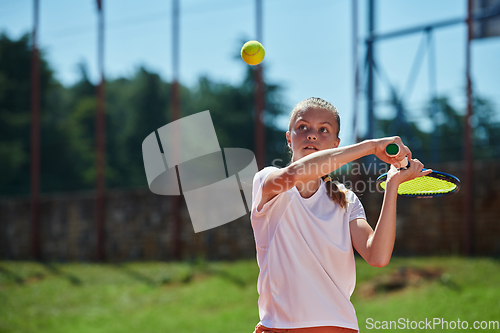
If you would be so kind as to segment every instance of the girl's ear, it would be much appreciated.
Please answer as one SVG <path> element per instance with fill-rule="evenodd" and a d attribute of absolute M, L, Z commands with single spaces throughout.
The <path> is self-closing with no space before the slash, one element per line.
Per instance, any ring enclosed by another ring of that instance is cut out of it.
<path fill-rule="evenodd" d="M 337 138 L 334 143 L 333 148 L 337 148 L 339 146 L 341 139 L 339 138 Z"/>
<path fill-rule="evenodd" d="M 291 140 L 290 131 L 288 131 L 286 132 L 286 136 L 287 142 L 289 147 L 291 147 Z"/>

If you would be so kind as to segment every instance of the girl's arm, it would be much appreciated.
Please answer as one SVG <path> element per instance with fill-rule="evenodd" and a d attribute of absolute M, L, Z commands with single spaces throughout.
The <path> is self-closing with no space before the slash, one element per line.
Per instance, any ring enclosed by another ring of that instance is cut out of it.
<path fill-rule="evenodd" d="M 388 174 L 388 178 L 380 215 L 374 231 L 365 219 L 357 219 L 350 221 L 350 229 L 352 242 L 354 247 L 358 252 L 371 266 L 380 267 L 386 266 L 390 260 L 394 246 L 396 230 L 396 205 L 398 188 L 401 183 L 415 178 L 429 174 L 433 170 L 422 171 L 424 165 L 419 161 L 415 159 L 410 161 L 410 167 L 406 170 L 399 171 L 395 168 L 391 168 Z"/>
<path fill-rule="evenodd" d="M 266 179 L 263 184 L 262 197 L 258 209 L 277 195 L 290 189 L 300 183 L 306 183 L 311 180 L 318 179 L 323 176 L 334 171 L 344 165 L 355 160 L 367 155 L 374 154 L 383 161 L 387 163 L 399 166 L 399 161 L 403 160 L 405 156 L 411 157 L 411 151 L 404 145 L 399 137 L 391 137 L 373 140 L 367 140 L 360 143 L 344 147 L 338 148 L 327 149 L 312 153 L 292 163 L 286 167 L 272 172 Z M 396 157 L 388 157 L 385 152 L 385 147 L 391 143 L 396 143 L 403 147 Z"/>

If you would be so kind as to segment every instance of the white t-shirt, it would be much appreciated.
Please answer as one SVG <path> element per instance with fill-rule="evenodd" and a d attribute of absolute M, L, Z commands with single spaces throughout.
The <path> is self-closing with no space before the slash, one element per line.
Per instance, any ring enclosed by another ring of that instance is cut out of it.
<path fill-rule="evenodd" d="M 351 191 L 347 192 L 348 206 L 345 210 L 328 197 L 323 179 L 319 188 L 310 198 L 303 198 L 295 187 L 278 195 L 264 205 L 260 211 L 256 211 L 262 196 L 262 185 L 266 177 L 279 168 L 267 167 L 255 174 L 253 184 L 251 220 L 257 248 L 257 259 L 260 270 L 257 286 L 259 294 L 259 314 L 262 325 L 272 328 L 294 328 L 324 326 L 338 326 L 358 330 L 357 318 L 350 298 L 355 286 L 355 263 L 350 234 L 349 221 L 358 218 L 366 219 L 363 207 L 356 195 Z"/>

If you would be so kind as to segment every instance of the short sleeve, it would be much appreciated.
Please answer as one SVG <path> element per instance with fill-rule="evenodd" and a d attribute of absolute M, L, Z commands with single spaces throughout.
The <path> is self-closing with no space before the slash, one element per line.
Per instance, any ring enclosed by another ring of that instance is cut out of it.
<path fill-rule="evenodd" d="M 252 215 L 259 215 L 264 213 L 272 203 L 274 200 L 267 202 L 261 210 L 257 212 L 257 208 L 262 198 L 262 189 L 265 179 L 274 171 L 279 169 L 276 167 L 267 167 L 256 173 L 253 180 L 252 195 Z"/>
<path fill-rule="evenodd" d="M 362 204 L 357 196 L 354 192 L 350 191 L 349 190 L 350 201 L 349 205 L 350 207 L 349 211 L 350 209 L 349 221 L 351 221 L 355 219 L 361 218 L 366 220 L 366 216 L 364 208 Z"/>

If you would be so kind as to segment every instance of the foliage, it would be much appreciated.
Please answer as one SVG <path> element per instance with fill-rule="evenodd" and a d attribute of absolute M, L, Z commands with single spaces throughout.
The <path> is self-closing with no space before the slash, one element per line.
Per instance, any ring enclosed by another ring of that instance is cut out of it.
<path fill-rule="evenodd" d="M 0 179 L 0 187 L 3 194 L 21 194 L 26 193 L 29 186 L 31 123 L 31 79 L 30 74 L 31 62 L 30 39 L 28 34 L 24 35 L 17 41 L 10 40 L 5 34 L 0 34 L 0 161 L 0 171 L 2 175 Z M 61 114 L 63 110 L 61 103 L 61 86 L 53 77 L 53 73 L 42 52 L 39 66 L 41 125 L 41 133 L 45 138 L 41 143 L 41 155 L 47 158 L 42 158 L 41 163 L 42 172 L 47 172 L 57 174 L 61 168 L 55 168 L 58 170 L 49 170 L 51 165 L 47 165 L 49 155 L 53 155 L 55 150 L 64 157 L 65 152 L 59 149 L 58 142 L 64 141 L 64 132 L 59 123 Z M 65 179 L 54 179 L 56 185 Z M 46 133 L 50 133 L 48 138 Z M 50 177 L 46 179 L 50 181 Z"/>
<path fill-rule="evenodd" d="M 464 111 L 454 108 L 447 97 L 441 97 L 431 100 L 418 120 L 411 121 L 406 119 L 405 107 L 398 99 L 393 99 L 391 103 L 398 111 L 396 116 L 392 119 L 377 119 L 377 126 L 379 130 L 379 135 L 384 136 L 398 135 L 409 145 L 414 155 L 424 162 L 429 161 L 436 162 L 462 161 L 463 157 L 464 134 Z M 487 159 L 500 158 L 500 147 L 497 143 L 500 138 L 500 122 L 496 116 L 494 108 L 491 102 L 476 95 L 473 100 L 473 108 L 474 112 L 472 125 L 473 131 L 474 159 Z M 423 131 L 418 123 L 423 119 L 432 122 L 432 131 Z"/>
<path fill-rule="evenodd" d="M 59 191 L 93 190 L 95 180 L 95 127 L 96 87 L 89 79 L 85 64 L 80 64 L 80 80 L 68 88 L 58 83 L 42 51 L 40 55 L 41 153 L 41 189 L 43 193 Z M 105 84 L 106 100 L 106 179 L 108 188 L 147 186 L 142 156 L 142 142 L 146 136 L 170 121 L 171 107 L 171 84 L 162 80 L 158 74 L 141 66 L 132 77 L 109 80 Z M 28 33 L 15 42 L 2 33 L 0 37 L 0 161 L 0 196 L 27 195 L 30 190 L 31 113 L 30 109 L 31 79 L 30 75 L 31 61 L 30 37 Z M 255 68 L 245 65 L 247 70 L 240 83 L 235 85 L 214 81 L 207 77 L 201 77 L 194 87 L 181 86 L 181 116 L 186 116 L 209 109 L 221 148 L 238 147 L 255 151 L 254 132 L 254 84 Z M 392 103 L 398 112 L 394 120 L 378 119 L 376 125 L 379 130 L 378 136 L 400 135 L 410 146 L 414 154 L 423 161 L 441 162 L 462 160 L 464 112 L 453 107 L 445 96 L 431 100 L 421 116 L 432 123 L 432 132 L 422 130 L 417 121 L 408 121 L 405 117 L 405 106 L 394 96 Z M 500 158 L 500 124 L 494 108 L 489 101 L 476 96 L 474 100 L 474 153 L 476 159 Z M 289 162 L 283 131 L 275 126 L 275 119 L 285 112 L 280 85 L 266 82 L 265 90 L 266 98 L 266 166 L 278 161 L 277 165 L 284 166 Z"/>
<path fill-rule="evenodd" d="M 95 127 L 96 87 L 89 79 L 85 64 L 80 64 L 80 80 L 71 86 L 66 87 L 57 82 L 42 52 L 40 56 L 41 90 L 41 191 L 45 193 L 59 191 L 93 190 L 95 180 Z M 105 84 L 106 100 L 106 179 L 108 188 L 147 186 L 142 155 L 142 142 L 146 136 L 170 121 L 171 107 L 171 84 L 164 81 L 159 75 L 141 66 L 132 77 L 109 80 Z M 0 195 L 27 195 L 30 190 L 30 138 L 31 120 L 30 103 L 31 81 L 30 75 L 31 61 L 30 36 L 26 35 L 16 42 L 4 35 L 0 35 L 0 159 L 4 161 L 0 165 Z M 200 78 L 197 85 L 192 88 L 181 86 L 181 117 L 210 109 L 221 148 L 228 147 L 246 148 L 254 151 L 253 108 L 254 101 L 253 80 L 253 69 L 247 65 L 248 70 L 242 82 L 235 86 L 224 83 L 216 83 L 205 77 Z M 266 87 L 266 130 L 268 146 L 268 163 L 281 153 L 276 142 L 283 142 L 284 133 L 274 126 L 274 118 L 282 113 L 284 108 L 280 101 L 280 86 L 268 83 Z"/>

